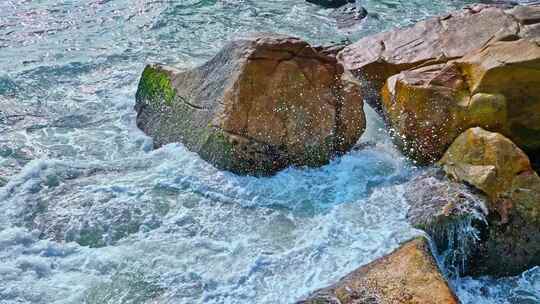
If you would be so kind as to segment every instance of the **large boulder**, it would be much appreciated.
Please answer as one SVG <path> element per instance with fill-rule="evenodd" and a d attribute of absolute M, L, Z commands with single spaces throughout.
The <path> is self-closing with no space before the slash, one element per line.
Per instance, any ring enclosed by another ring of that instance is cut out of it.
<path fill-rule="evenodd" d="M 238 173 L 260 175 L 270 174 L 289 165 L 301 165 L 316 166 L 327 163 L 334 155 L 347 151 L 356 143 L 365 126 L 362 98 L 358 86 L 344 77 L 344 70 L 334 57 L 320 53 L 305 42 L 297 38 L 274 34 L 255 34 L 229 42 L 215 57 L 203 65 L 191 70 L 183 71 L 160 65 L 148 65 L 142 75 L 136 96 L 137 126 L 152 137 L 156 147 L 173 142 L 182 142 L 186 147 L 217 167 Z"/>
<path fill-rule="evenodd" d="M 439 160 L 449 146 L 460 133 L 472 127 L 480 127 L 506 135 L 527 152 L 535 153 L 540 150 L 540 45 L 536 42 L 524 39 L 513 41 L 502 41 L 490 43 L 482 48 L 456 60 L 441 64 L 430 65 L 402 72 L 389 78 L 382 92 L 382 101 L 384 116 L 395 133 L 399 144 L 404 147 L 404 151 L 421 163 L 431 163 Z"/>
<path fill-rule="evenodd" d="M 440 162 L 443 169 L 453 179 L 469 184 L 485 193 L 488 198 L 489 220 L 489 234 L 483 240 L 477 256 L 473 258 L 471 273 L 475 274 L 510 275 L 516 275 L 527 269 L 540 264 L 540 178 L 532 168 L 529 160 L 525 153 L 515 145 L 512 141 L 500 134 L 487 131 L 480 128 L 472 128 L 460 135 L 450 147 Z"/>
<path fill-rule="evenodd" d="M 505 40 L 514 40 L 520 37 L 537 40 L 540 36 L 540 19 L 538 15 L 540 11 L 540 6 L 518 6 L 512 9 L 504 9 L 508 6 L 490 5 L 475 5 L 446 15 L 433 18 L 420 22 L 409 28 L 397 29 L 366 37 L 347 47 L 338 56 L 346 69 L 351 71 L 362 83 L 366 99 L 375 109 L 379 110 L 381 106 L 379 102 L 379 93 L 387 78 L 402 71 L 428 64 L 442 63 L 459 58 L 494 41 Z"/>
<path fill-rule="evenodd" d="M 432 254 L 427 239 L 420 237 L 402 244 L 397 250 L 362 267 L 346 276 L 335 285 L 317 291 L 307 299 L 299 302 L 303 304 L 321 304 L 325 303 L 332 304 L 374 303 L 381 304 L 414 303 L 432 304 L 447 303 L 445 304 L 459 303 L 459 301 L 449 286 L 440 271 Z"/>

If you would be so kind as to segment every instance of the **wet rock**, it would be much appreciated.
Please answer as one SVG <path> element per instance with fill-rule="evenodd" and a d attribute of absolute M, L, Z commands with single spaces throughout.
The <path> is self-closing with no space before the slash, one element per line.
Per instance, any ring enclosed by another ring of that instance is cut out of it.
<path fill-rule="evenodd" d="M 326 56 L 336 57 L 338 53 L 351 43 L 349 39 L 345 39 L 339 42 L 332 42 L 328 44 L 324 45 L 320 45 L 314 46 L 312 47 L 319 53 Z"/>
<path fill-rule="evenodd" d="M 348 4 L 344 6 L 335 10 L 331 15 L 335 18 L 337 22 L 338 28 L 342 29 L 349 28 L 359 25 L 362 20 L 368 16 L 368 12 L 364 7 L 353 4 Z"/>
<path fill-rule="evenodd" d="M 519 5 L 519 2 L 506 0 L 480 0 L 482 1 L 478 1 L 478 3 L 491 5 L 494 6 L 506 9 L 509 9 Z"/>
<path fill-rule="evenodd" d="M 305 0 L 310 3 L 311 3 L 327 8 L 336 8 L 341 7 L 348 4 L 355 3 L 355 0 Z"/>
<path fill-rule="evenodd" d="M 496 201 L 508 194 L 515 178 L 522 173 L 532 172 L 531 164 L 526 154 L 521 150 L 509 139 L 498 133 L 490 132 L 480 128 L 472 128 L 460 135 L 445 154 L 440 163 L 447 174 L 457 180 L 464 181 L 483 191 L 494 201 Z"/>
<path fill-rule="evenodd" d="M 165 292 L 165 288 L 159 284 L 159 277 L 146 274 L 137 269 L 131 270 L 122 269 L 113 275 L 110 281 L 100 282 L 85 291 L 84 302 L 87 303 L 127 303 L 160 303 L 159 297 Z"/>
<path fill-rule="evenodd" d="M 540 150 L 540 46 L 535 42 L 524 39 L 514 41 L 501 41 L 492 43 L 459 59 L 443 64 L 436 64 L 402 72 L 389 78 L 382 92 L 383 111 L 388 123 L 397 134 L 396 138 L 406 153 L 421 163 L 431 163 L 438 160 L 457 136 L 471 127 L 480 127 L 505 134 L 526 151 L 534 152 Z"/>
<path fill-rule="evenodd" d="M 510 140 L 502 135 L 484 130 L 480 128 L 472 128 L 460 135 L 451 146 L 440 161 L 444 171 L 453 179 L 469 184 L 482 191 L 488 197 L 489 221 L 489 235 L 485 238 L 477 256 L 473 258 L 471 273 L 475 274 L 508 275 L 516 275 L 536 265 L 540 265 L 540 177 L 532 168 L 528 156 Z"/>
<path fill-rule="evenodd" d="M 433 18 L 420 22 L 409 28 L 397 29 L 363 38 L 343 50 L 338 57 L 346 69 L 351 71 L 363 84 L 363 91 L 368 102 L 377 110 L 381 109 L 379 93 L 385 82 L 389 77 L 402 71 L 429 64 L 443 63 L 463 56 L 484 46 L 489 42 L 501 40 L 515 40 L 522 36 L 535 36 L 538 31 L 535 27 L 538 23 L 535 17 L 540 8 L 536 6 L 520 6 L 508 11 L 496 5 L 473 5 L 446 15 Z"/>
<path fill-rule="evenodd" d="M 149 65 L 144 70 L 136 96 L 137 126 L 152 137 L 156 147 L 173 142 L 181 142 L 188 148 L 219 168 L 243 174 L 267 175 L 290 165 L 302 165 L 315 166 L 326 164 L 334 155 L 347 151 L 355 144 L 365 127 L 362 99 L 357 85 L 343 77 L 343 67 L 332 57 L 320 53 L 300 39 L 274 34 L 256 34 L 230 42 L 209 62 L 193 70 L 183 71 L 159 65 Z"/>
<path fill-rule="evenodd" d="M 429 244 L 425 238 L 421 237 L 404 243 L 397 250 L 362 267 L 348 275 L 334 285 L 317 291 L 307 299 L 299 302 L 303 304 L 338 303 L 342 304 L 355 303 L 392 304 L 397 303 L 450 303 L 460 303 L 439 270 L 436 262 L 430 250 Z"/>
<path fill-rule="evenodd" d="M 424 230 L 444 226 L 455 218 L 468 217 L 475 217 L 481 218 L 487 215 L 487 210 L 483 198 L 465 185 L 454 181 L 448 180 L 445 176 L 441 176 L 442 171 L 436 171 L 427 173 L 413 179 L 407 185 L 407 190 L 405 196 L 410 206 L 407 216 L 408 221 L 416 228 Z"/>
<path fill-rule="evenodd" d="M 439 169 L 431 169 L 410 181 L 406 186 L 405 197 L 410 206 L 407 215 L 407 219 L 412 226 L 425 231 L 434 242 L 437 248 L 440 261 L 449 275 L 456 276 L 462 275 L 468 271 L 470 258 L 477 254 L 482 234 L 488 229 L 486 219 L 488 212 L 486 205 L 486 198 L 476 189 L 448 179 L 443 171 Z"/>

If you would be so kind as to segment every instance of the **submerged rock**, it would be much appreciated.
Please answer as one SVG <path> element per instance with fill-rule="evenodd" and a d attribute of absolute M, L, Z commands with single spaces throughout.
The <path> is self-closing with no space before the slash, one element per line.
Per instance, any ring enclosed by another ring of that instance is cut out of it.
<path fill-rule="evenodd" d="M 448 179 L 444 176 L 440 176 L 445 173 L 441 171 L 432 171 L 419 176 L 407 183 L 407 189 L 405 192 L 405 197 L 410 206 L 407 215 L 408 220 L 415 228 L 426 230 L 443 226 L 454 218 L 469 217 L 481 218 L 487 215 L 487 211 L 484 198 L 465 185 Z"/>
<path fill-rule="evenodd" d="M 375 304 L 416 303 L 434 304 L 443 303 L 459 303 L 458 299 L 448 285 L 444 277 L 441 273 L 431 252 L 429 244 L 425 238 L 419 237 L 403 244 L 395 251 L 364 266 L 346 276 L 335 285 L 317 291 L 307 299 L 299 302 L 299 304 L 320 304 L 324 303 L 335 304 L 371 303 Z"/>
<path fill-rule="evenodd" d="M 463 56 L 486 45 L 487 43 L 502 40 L 515 40 L 521 37 L 529 39 L 538 39 L 540 32 L 540 20 L 536 17 L 540 10 L 540 6 L 519 6 L 509 10 L 496 5 L 474 5 L 461 10 L 420 22 L 409 28 L 397 29 L 366 37 L 347 47 L 339 54 L 338 58 L 344 65 L 345 69 L 352 71 L 355 76 L 362 81 L 366 100 L 377 110 L 381 109 L 379 94 L 385 82 L 389 77 L 402 71 L 429 64 L 443 63 Z"/>
<path fill-rule="evenodd" d="M 459 276 L 469 271 L 469 259 L 477 254 L 482 234 L 488 229 L 486 218 L 488 214 L 485 197 L 470 187 L 448 179 L 443 171 L 439 169 L 431 169 L 407 183 L 407 188 L 405 192 L 405 198 L 411 207 L 407 213 L 407 219 L 412 226 L 425 231 L 435 243 L 440 261 L 450 276 Z"/>
<path fill-rule="evenodd" d="M 47 149 L 42 146 L 29 144 L 26 133 L 46 125 L 51 115 L 44 107 L 40 107 L 33 104 L 25 104 L 15 100 L 0 97 L 0 134 L 0 188 L 9 182 L 11 177 L 19 172 L 28 162 L 39 157 L 43 157 L 47 155 Z"/>
<path fill-rule="evenodd" d="M 82 246 L 97 247 L 112 245 L 118 241 L 136 233 L 149 231 L 160 227 L 163 217 L 170 210 L 167 202 L 158 196 L 148 195 L 133 196 L 125 193 L 132 193 L 126 185 L 118 186 L 111 182 L 118 178 L 125 178 L 128 170 L 136 167 L 118 166 L 118 162 L 111 166 L 105 165 L 88 166 L 81 163 L 68 165 L 66 162 L 54 160 L 39 160 L 27 166 L 21 175 L 0 192 L 0 201 L 17 201 L 16 205 L 3 211 L 12 219 L 13 224 L 18 227 L 24 227 L 41 238 L 63 243 L 75 242 Z M 88 192 L 89 186 L 100 190 Z M 139 162 L 140 166 L 148 166 Z"/>
<path fill-rule="evenodd" d="M 540 151 L 540 45 L 534 41 L 522 40 L 492 43 L 460 59 L 443 64 L 432 65 L 402 72 L 390 78 L 382 92 L 383 111 L 388 122 L 398 135 L 397 138 L 407 153 L 422 163 L 436 162 L 459 134 L 469 128 L 478 126 L 493 131 L 503 133 L 527 151 Z"/>
<path fill-rule="evenodd" d="M 480 128 L 472 128 L 460 135 L 446 152 L 440 163 L 447 174 L 454 179 L 471 185 L 485 193 L 488 197 L 489 221 L 489 234 L 483 241 L 477 256 L 473 258 L 471 273 L 475 274 L 508 275 L 516 275 L 532 267 L 540 264 L 540 178 L 532 168 L 529 160 L 525 153 L 515 145 L 512 141 L 500 134 L 486 131 Z"/>
<path fill-rule="evenodd" d="M 327 8 L 336 8 L 341 7 L 348 4 L 353 3 L 354 5 L 355 1 L 356 0 L 305 0 L 310 3 L 311 3 Z"/>
<path fill-rule="evenodd" d="M 274 34 L 256 34 L 230 42 L 215 57 L 205 64 L 192 70 L 184 71 L 159 65 L 150 65 L 146 67 L 141 78 L 136 97 L 137 126 L 153 138 L 156 147 L 173 142 L 181 142 L 188 148 L 219 168 L 243 174 L 270 174 L 290 165 L 302 165 L 317 166 L 327 163 L 334 155 L 347 151 L 355 144 L 365 127 L 362 98 L 357 85 L 343 77 L 343 68 L 334 57 L 322 54 L 300 39 Z"/>
<path fill-rule="evenodd" d="M 359 25 L 362 20 L 368 16 L 368 12 L 364 7 L 353 4 L 348 4 L 335 10 L 331 15 L 336 19 L 338 28 L 342 29 L 349 28 Z"/>

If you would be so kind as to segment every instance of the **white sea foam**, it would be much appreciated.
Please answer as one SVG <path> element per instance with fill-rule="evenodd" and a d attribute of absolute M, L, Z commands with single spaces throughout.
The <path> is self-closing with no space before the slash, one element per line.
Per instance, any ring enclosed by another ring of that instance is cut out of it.
<path fill-rule="evenodd" d="M 4 145 L 14 152 L 0 154 L 0 163 L 11 163 L 17 172 L 0 191 L 0 303 L 290 303 L 395 248 L 399 242 L 417 233 L 406 224 L 401 183 L 416 171 L 390 143 L 374 113 L 368 109 L 368 130 L 361 141 L 363 148 L 346 155 L 321 168 L 290 168 L 268 178 L 242 177 L 217 170 L 180 145 L 169 145 L 151 152 L 151 141 L 135 127 L 133 104 L 138 79 L 145 63 L 158 61 L 186 67 L 198 64 L 212 56 L 228 38 L 247 31 L 273 31 L 297 35 L 317 44 L 351 38 L 411 22 L 470 1 L 363 1 L 371 15 L 356 33 L 337 32 L 329 11 L 299 0 L 283 1 L 125 1 L 91 1 L 83 5 L 76 1 L 0 1 L 0 67 L 0 106 L 9 101 L 47 115 L 14 132 L 0 123 L 0 153 Z M 463 279 L 457 286 L 464 303 L 538 301 L 538 270 L 532 270 L 513 280 L 505 281 Z"/>
<path fill-rule="evenodd" d="M 8 301 L 11 297 L 41 302 L 112 299 L 120 302 L 117 293 L 119 288 L 140 300 L 158 298 L 163 303 L 224 303 L 251 302 L 264 303 L 289 302 L 331 282 L 358 266 L 384 254 L 415 233 L 404 221 L 406 206 L 398 193 L 403 189 L 386 178 L 403 171 L 407 163 L 368 150 L 355 152 L 321 169 L 291 169 L 265 180 L 219 172 L 179 146 L 172 145 L 149 154 L 144 166 L 136 168 L 138 162 L 129 158 L 120 168 L 131 168 L 126 171 L 114 171 L 106 165 L 90 170 L 88 165 L 69 166 L 59 162 L 36 163 L 35 168 L 18 176 L 22 183 L 13 189 L 2 207 L 15 209 L 10 214 L 34 214 L 32 218 L 13 217 L 9 221 L 28 228 L 8 228 L 0 233 L 1 255 L 8 263 L 2 268 L 5 291 L 0 292 Z M 64 243 L 65 231 L 72 229 L 94 232 L 93 227 L 109 227 L 96 232 L 89 244 L 100 248 L 82 247 L 74 243 Z M 133 215 L 125 225 L 138 227 L 116 239 L 112 236 L 124 222 L 117 223 L 118 215 L 124 216 L 134 210 L 153 218 L 158 224 L 145 226 L 145 221 Z M 54 187 L 36 186 L 36 181 L 43 183 L 43 173 L 52 171 L 60 177 L 67 171 L 77 171 Z M 39 239 L 44 232 L 37 219 L 47 217 L 47 229 L 57 222 L 62 233 L 54 234 L 58 242 Z M 47 207 L 35 208 L 34 201 L 47 201 Z M 362 177 L 368 169 L 373 171 L 369 181 Z M 387 164 L 384 170 L 377 171 L 380 162 Z M 346 173 L 353 178 L 335 177 Z M 24 177 L 33 187 L 25 187 Z M 375 183 L 368 192 L 367 182 Z M 166 212 L 155 207 L 159 202 Z"/>

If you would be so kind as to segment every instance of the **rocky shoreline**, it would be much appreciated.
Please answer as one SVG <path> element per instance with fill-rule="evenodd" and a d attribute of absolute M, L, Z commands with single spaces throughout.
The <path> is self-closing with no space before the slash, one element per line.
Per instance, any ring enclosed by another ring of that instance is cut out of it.
<path fill-rule="evenodd" d="M 382 115 L 399 148 L 419 164 L 438 166 L 442 176 L 430 189 L 444 200 L 434 200 L 430 193 L 412 191 L 410 219 L 412 225 L 425 231 L 432 239 L 436 251 L 443 251 L 458 238 L 446 229 L 472 217 L 478 233 L 460 258 L 468 261 L 459 274 L 475 275 L 512 276 L 540 264 L 540 178 L 535 170 L 540 153 L 540 5 L 518 6 L 478 4 L 421 22 L 409 28 L 393 30 L 364 38 L 336 52 L 311 46 L 297 38 L 274 34 L 255 34 L 232 41 L 209 62 L 193 70 L 183 71 L 160 65 L 148 65 L 143 73 L 137 93 L 137 126 L 153 138 L 156 147 L 173 142 L 182 142 L 186 147 L 217 167 L 240 174 L 269 175 L 289 166 L 319 166 L 350 150 L 360 137 L 365 127 L 363 104 L 364 99 Z M 358 269 L 333 286 L 314 293 L 301 303 L 459 303 L 439 269 L 426 239 L 416 239 L 405 243 L 394 252 Z M 463 197 L 459 187 L 473 189 L 473 197 Z"/>

